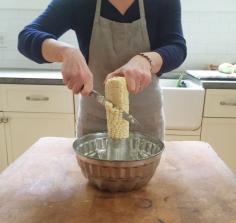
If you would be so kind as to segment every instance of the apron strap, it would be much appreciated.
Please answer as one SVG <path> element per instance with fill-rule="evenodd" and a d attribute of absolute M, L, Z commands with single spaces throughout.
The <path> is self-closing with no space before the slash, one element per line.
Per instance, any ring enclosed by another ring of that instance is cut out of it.
<path fill-rule="evenodd" d="M 94 20 L 94 24 L 96 24 L 99 20 L 99 19 L 101 12 L 101 8 L 102 0 L 97 0 L 95 13 Z"/>
<path fill-rule="evenodd" d="M 147 25 L 146 22 L 145 9 L 144 4 L 144 0 L 139 0 L 139 3 L 140 17 L 143 29 L 144 30 L 146 30 Z"/>
<path fill-rule="evenodd" d="M 147 29 L 146 18 L 145 13 L 144 0 L 138 0 L 139 4 L 140 18 L 141 24 L 142 26 L 143 36 L 146 36 L 147 35 L 146 31 L 147 33 Z M 97 0 L 96 4 L 96 8 L 94 20 L 94 24 L 93 24 L 94 26 L 98 24 L 99 23 L 99 19 L 101 15 L 101 10 L 102 0 Z"/>
<path fill-rule="evenodd" d="M 144 0 L 139 0 L 139 5 L 140 15 L 140 19 L 145 19 L 145 11 L 144 4 Z"/>

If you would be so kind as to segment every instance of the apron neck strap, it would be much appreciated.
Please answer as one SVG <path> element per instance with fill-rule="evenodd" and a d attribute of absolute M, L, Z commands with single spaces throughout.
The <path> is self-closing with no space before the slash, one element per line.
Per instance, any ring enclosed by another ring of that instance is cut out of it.
<path fill-rule="evenodd" d="M 138 0 L 139 2 L 140 18 L 142 20 L 146 20 L 145 15 L 144 0 Z M 95 20 L 96 20 L 100 17 L 101 11 L 102 0 L 97 0 L 96 7 L 95 16 Z"/>
<path fill-rule="evenodd" d="M 141 20 L 146 20 L 145 15 L 144 1 L 145 0 L 139 0 L 139 3 L 140 17 Z"/>
<path fill-rule="evenodd" d="M 96 23 L 97 22 L 99 17 L 100 17 L 101 13 L 101 10 L 102 0 L 97 0 L 96 7 L 95 15 L 94 19 L 94 23 Z"/>

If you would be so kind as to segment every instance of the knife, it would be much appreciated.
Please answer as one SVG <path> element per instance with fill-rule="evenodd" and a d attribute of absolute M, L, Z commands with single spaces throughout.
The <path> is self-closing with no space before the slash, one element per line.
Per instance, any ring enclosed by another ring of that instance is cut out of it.
<path fill-rule="evenodd" d="M 138 120 L 133 117 L 133 116 L 126 112 L 118 108 L 110 101 L 106 99 L 103 95 L 98 92 L 94 90 L 92 90 L 91 94 L 90 92 L 90 96 L 91 96 L 99 103 L 104 106 L 105 106 L 105 103 L 108 102 L 112 104 L 114 108 L 118 109 L 118 110 L 122 111 L 122 118 L 130 123 L 134 125 L 138 125 L 136 126 L 141 127 L 141 125 Z"/>

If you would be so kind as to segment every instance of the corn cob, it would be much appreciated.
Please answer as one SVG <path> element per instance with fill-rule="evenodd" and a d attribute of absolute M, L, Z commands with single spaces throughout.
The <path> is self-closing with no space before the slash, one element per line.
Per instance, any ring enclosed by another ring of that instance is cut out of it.
<path fill-rule="evenodd" d="M 117 139 L 121 139 L 128 138 L 129 136 L 129 123 L 125 120 L 122 117 L 122 111 L 130 112 L 129 111 L 129 95 L 128 93 L 126 81 L 124 77 L 115 77 L 108 80 L 107 81 L 105 87 L 105 97 L 115 105 L 115 107 L 114 108 L 110 102 L 106 103 L 107 127 L 108 131 L 108 135 L 110 138 Z"/>

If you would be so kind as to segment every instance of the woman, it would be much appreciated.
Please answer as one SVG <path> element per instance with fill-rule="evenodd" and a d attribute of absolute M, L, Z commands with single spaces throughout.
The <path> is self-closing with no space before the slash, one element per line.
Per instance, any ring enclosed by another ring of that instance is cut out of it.
<path fill-rule="evenodd" d="M 88 96 L 93 88 L 104 94 L 104 80 L 118 75 L 126 78 L 128 90 L 131 94 L 130 99 L 130 113 L 138 119 L 143 126 L 143 131 L 163 140 L 164 128 L 162 105 L 162 99 L 158 79 L 158 75 L 175 69 L 183 62 L 186 56 L 186 44 L 182 33 L 180 0 L 57 0 L 53 0 L 46 10 L 34 21 L 23 29 L 19 35 L 18 49 L 22 54 L 38 63 L 55 62 L 62 62 L 62 71 L 64 83 L 76 94 L 81 93 L 80 109 L 78 131 L 79 136 L 92 132 L 106 131 L 105 109 Z M 80 48 L 56 40 L 69 29 L 73 29 L 76 33 Z"/>

